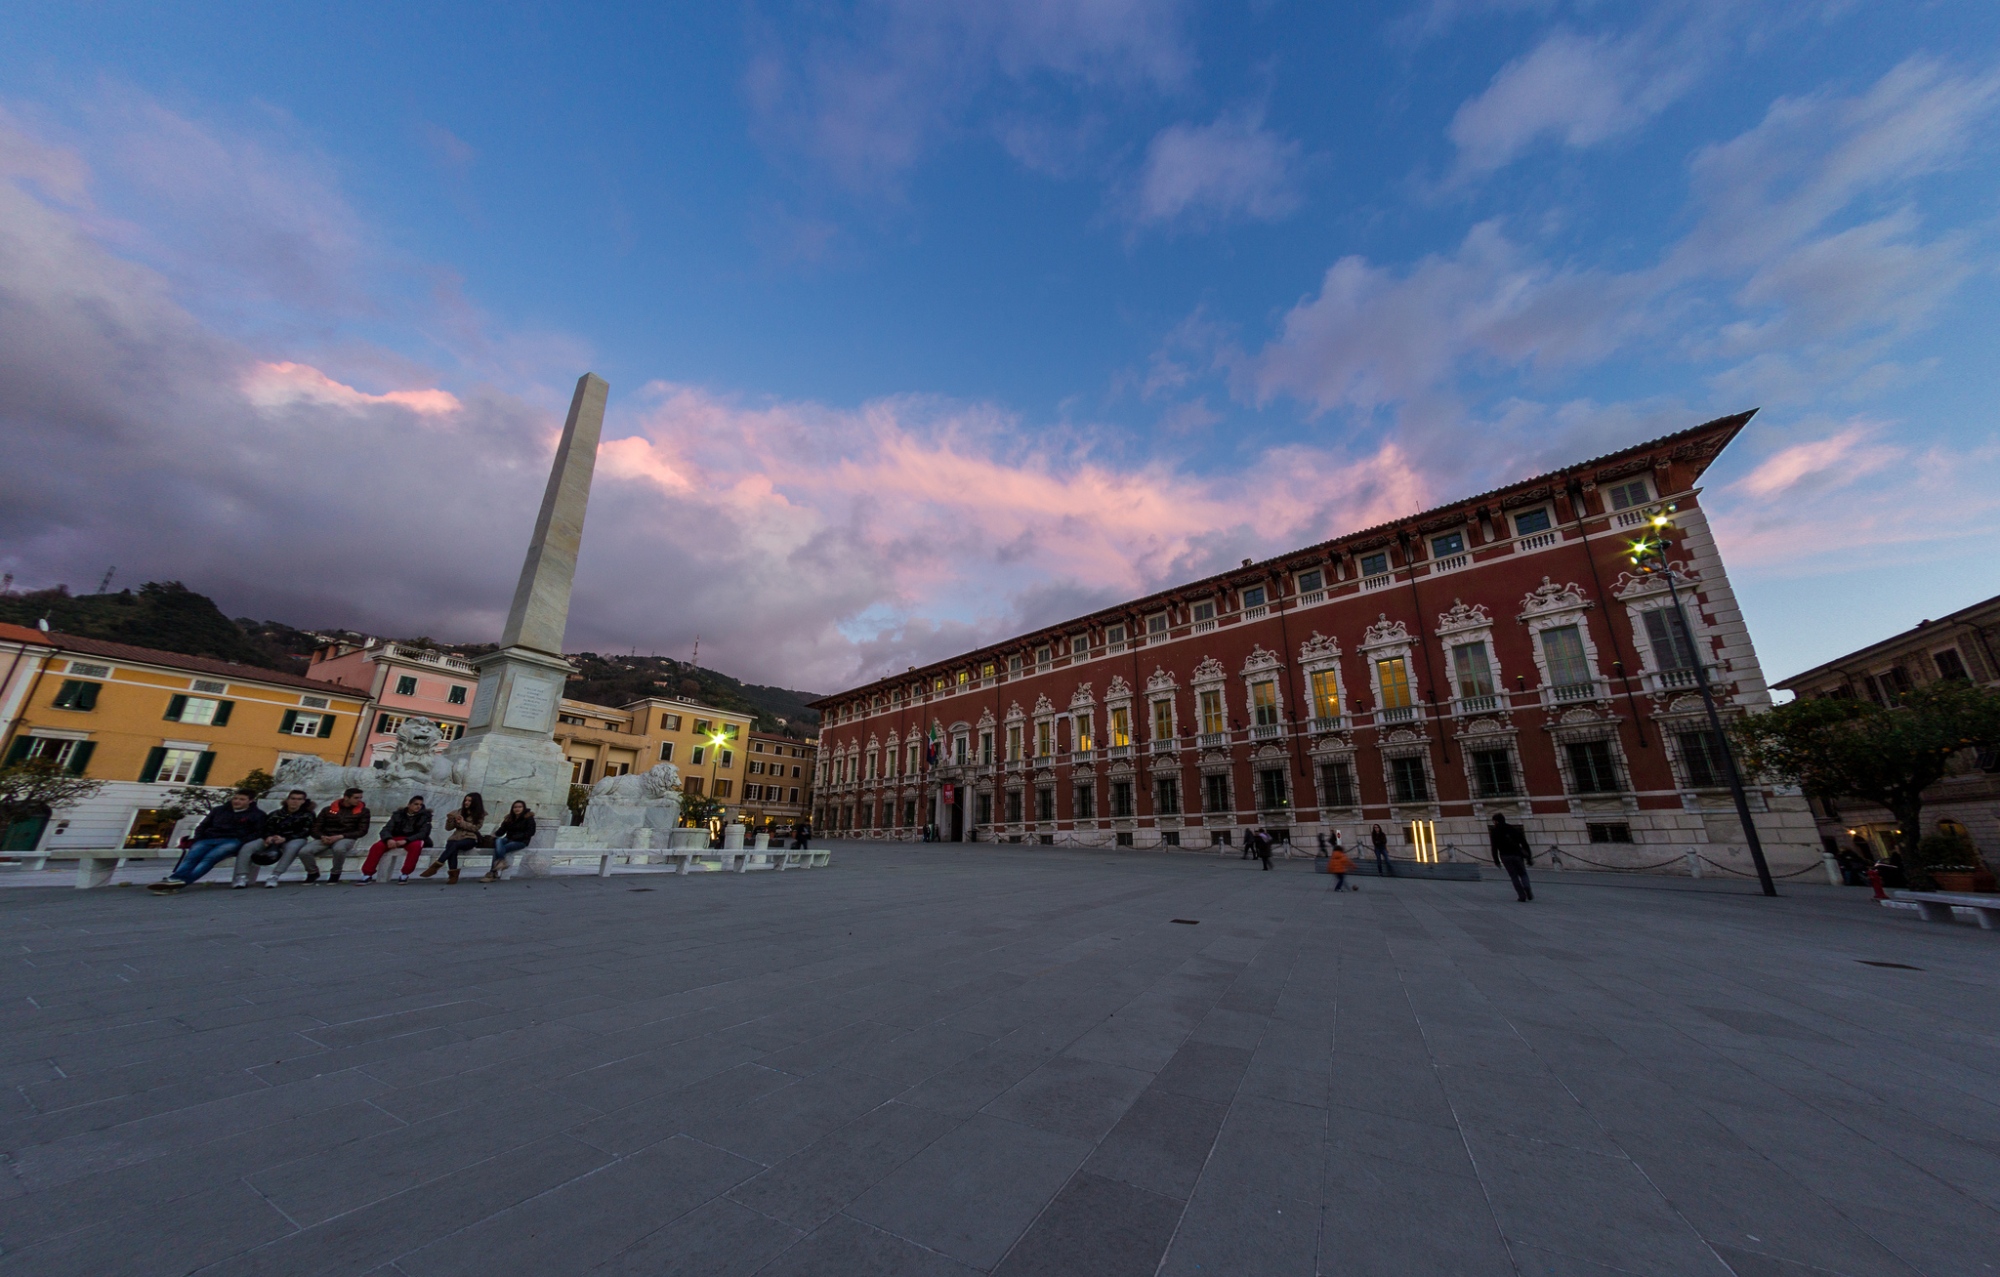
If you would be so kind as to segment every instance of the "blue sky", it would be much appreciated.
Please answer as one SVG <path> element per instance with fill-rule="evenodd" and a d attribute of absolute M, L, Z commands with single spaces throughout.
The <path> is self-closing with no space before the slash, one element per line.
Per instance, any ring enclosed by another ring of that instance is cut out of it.
<path fill-rule="evenodd" d="M 945 5 L 898 3 L 639 6 L 312 6 L 16 4 L 0 57 L 0 388 L 0 562 L 25 585 L 176 577 L 256 616 L 473 640 L 498 628 L 568 383 L 587 366 L 612 382 L 612 408 L 572 618 L 572 645 L 703 655 L 735 675 L 823 690 L 1726 412 L 1762 408 L 1711 479 L 1709 501 L 1768 672 L 1778 677 L 1996 591 L 1995 242 L 2000 9 L 1990 4 L 1328 4 L 1014 0 Z"/>

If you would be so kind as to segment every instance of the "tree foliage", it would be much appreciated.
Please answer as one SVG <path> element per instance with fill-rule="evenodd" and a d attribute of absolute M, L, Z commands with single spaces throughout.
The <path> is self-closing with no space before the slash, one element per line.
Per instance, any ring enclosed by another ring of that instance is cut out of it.
<path fill-rule="evenodd" d="M 689 826 L 704 827 L 723 813 L 724 805 L 718 798 L 705 794 L 689 794 L 683 793 L 680 812 L 683 821 Z"/>
<path fill-rule="evenodd" d="M 102 788 L 103 782 L 71 774 L 52 759 L 33 758 L 0 768 L 0 828 L 21 820 L 74 807 L 92 797 Z"/>
<path fill-rule="evenodd" d="M 1822 799 L 1858 798 L 1880 805 L 1897 817 L 1906 858 L 1915 863 L 1922 834 L 1922 793 L 1946 775 L 1955 754 L 2000 742 L 2000 695 L 1959 678 L 1931 683 L 1905 694 L 1893 708 L 1849 698 L 1803 698 L 1738 722 L 1733 730 L 1750 771 L 1793 784 Z"/>

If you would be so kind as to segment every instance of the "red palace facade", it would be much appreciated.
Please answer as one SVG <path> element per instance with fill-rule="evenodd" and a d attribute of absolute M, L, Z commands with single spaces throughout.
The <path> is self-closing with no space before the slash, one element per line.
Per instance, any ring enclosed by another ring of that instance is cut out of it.
<path fill-rule="evenodd" d="M 1688 851 L 1747 873 L 1750 861 L 1696 686 L 1695 661 L 1703 662 L 1727 717 L 1767 709 L 1770 694 L 1699 502 L 1699 476 L 1748 422 L 1748 412 L 1083 617 L 825 698 L 814 824 L 824 835 L 916 840 L 932 824 L 944 840 L 1190 849 L 1237 845 L 1252 826 L 1304 844 L 1335 830 L 1355 849 L 1379 823 L 1399 856 L 1486 856 L 1485 824 L 1496 810 L 1528 828 L 1535 847 L 1559 846 L 1566 861 L 1686 872 Z M 1813 820 L 1798 794 L 1758 785 L 1749 795 L 1762 842 L 1778 872 L 1817 863 Z M 1687 623 L 1672 610 L 1665 579 L 1632 572 L 1625 545 L 1667 503 L 1679 532 L 1670 556 Z"/>

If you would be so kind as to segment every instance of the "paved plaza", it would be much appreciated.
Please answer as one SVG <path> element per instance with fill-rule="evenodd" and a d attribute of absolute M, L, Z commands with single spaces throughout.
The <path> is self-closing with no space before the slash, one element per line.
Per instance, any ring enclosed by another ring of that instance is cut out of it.
<path fill-rule="evenodd" d="M 1352 896 L 1297 861 L 1267 873 L 1232 856 L 835 844 L 834 868 L 807 873 L 191 891 L 162 899 L 137 888 L 0 890 L 6 948 L 0 1274 L 806 1274 L 1551 1274 L 1976 1274 L 2000 1272 L 2000 936 L 1888 914 L 1861 890 L 1795 885 L 1773 902 L 1740 883 L 1540 873 L 1536 903 L 1516 904 L 1508 884 L 1364 880 Z"/>

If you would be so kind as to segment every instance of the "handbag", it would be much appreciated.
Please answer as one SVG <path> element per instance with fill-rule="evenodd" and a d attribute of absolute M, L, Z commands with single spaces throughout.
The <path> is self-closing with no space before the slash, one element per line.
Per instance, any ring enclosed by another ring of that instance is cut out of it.
<path fill-rule="evenodd" d="M 268 866 L 274 864 L 280 859 L 283 848 L 282 844 L 275 846 L 265 843 L 253 851 L 250 859 L 253 864 L 260 866 Z"/>
<path fill-rule="evenodd" d="M 475 839 L 475 845 L 477 849 L 491 850 L 494 848 L 494 835 L 481 834 Z"/>

